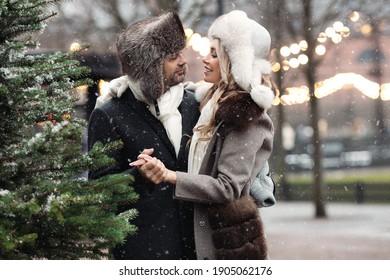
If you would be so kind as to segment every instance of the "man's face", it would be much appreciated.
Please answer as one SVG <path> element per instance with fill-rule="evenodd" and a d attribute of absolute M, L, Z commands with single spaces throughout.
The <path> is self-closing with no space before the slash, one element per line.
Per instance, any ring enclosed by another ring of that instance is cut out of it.
<path fill-rule="evenodd" d="M 168 88 L 184 81 L 187 71 L 187 62 L 184 56 L 183 55 L 182 51 L 181 51 L 172 55 L 166 59 L 164 61 L 163 66 L 163 70 L 164 80 L 165 90 L 169 89 Z"/>

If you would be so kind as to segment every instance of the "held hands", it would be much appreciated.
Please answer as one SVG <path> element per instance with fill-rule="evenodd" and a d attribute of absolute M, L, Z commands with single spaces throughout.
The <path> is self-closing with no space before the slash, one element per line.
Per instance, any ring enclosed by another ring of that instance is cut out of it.
<path fill-rule="evenodd" d="M 150 149 L 146 149 L 138 156 L 136 161 L 130 163 L 130 166 L 137 167 L 142 176 L 155 184 L 159 184 L 164 181 L 175 184 L 176 182 L 176 173 L 166 168 L 164 164 L 160 160 L 155 157 L 150 157 L 154 151 L 153 147 Z"/>

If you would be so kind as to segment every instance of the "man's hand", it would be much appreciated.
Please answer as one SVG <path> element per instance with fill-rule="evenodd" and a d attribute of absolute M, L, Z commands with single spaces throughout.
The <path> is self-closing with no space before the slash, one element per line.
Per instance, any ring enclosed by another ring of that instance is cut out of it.
<path fill-rule="evenodd" d="M 138 167 L 138 169 L 142 176 L 155 184 L 158 184 L 165 181 L 168 169 L 166 169 L 164 164 L 158 159 L 154 157 L 150 157 L 154 151 L 153 147 L 150 149 L 145 149 L 138 157 L 136 161 L 130 163 L 130 166 Z"/>
<path fill-rule="evenodd" d="M 149 149 L 144 149 L 141 154 L 136 158 L 139 158 L 135 161 L 130 163 L 129 165 L 133 167 L 139 167 L 146 163 L 146 159 L 143 158 L 144 154 L 145 155 L 151 156 L 153 154 L 154 150 L 155 149 L 151 148 Z"/>

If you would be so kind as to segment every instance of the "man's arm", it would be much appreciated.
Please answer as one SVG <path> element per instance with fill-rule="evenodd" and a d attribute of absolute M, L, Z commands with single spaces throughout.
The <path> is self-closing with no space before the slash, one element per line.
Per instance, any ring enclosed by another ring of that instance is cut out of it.
<path fill-rule="evenodd" d="M 116 132 L 115 125 L 112 120 L 103 110 L 99 109 L 95 109 L 92 113 L 89 121 L 88 130 L 88 150 L 91 150 L 93 146 L 96 142 L 100 142 L 104 144 L 116 141 L 121 140 L 120 135 Z M 109 156 L 115 159 L 116 163 L 111 166 L 89 172 L 89 179 L 95 179 L 108 174 L 120 173 L 124 169 L 121 167 L 123 160 L 123 152 L 119 149 L 109 153 Z"/>

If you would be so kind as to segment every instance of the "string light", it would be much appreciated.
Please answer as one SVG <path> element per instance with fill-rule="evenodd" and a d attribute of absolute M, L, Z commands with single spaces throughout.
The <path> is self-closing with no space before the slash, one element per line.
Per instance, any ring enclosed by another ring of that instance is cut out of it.
<path fill-rule="evenodd" d="M 299 43 L 299 48 L 300 46 L 301 51 L 306 51 L 308 49 L 308 45 L 307 41 L 303 40 L 302 39 Z"/>
<path fill-rule="evenodd" d="M 280 54 L 285 57 L 288 57 L 291 53 L 290 48 L 286 46 L 283 46 L 280 50 Z"/>
<path fill-rule="evenodd" d="M 285 90 L 286 94 L 282 95 L 280 98 L 280 100 L 283 105 L 287 105 L 302 104 L 309 101 L 310 99 L 309 93 L 309 89 L 305 86 L 300 86 L 302 87 L 294 87 L 288 88 Z"/>
<path fill-rule="evenodd" d="M 281 71 L 279 70 L 287 71 L 291 68 L 297 68 L 301 65 L 306 65 L 309 61 L 308 56 L 300 52 L 305 52 L 308 48 L 308 44 L 306 40 L 302 40 L 298 43 L 294 43 L 289 46 L 282 46 L 279 51 L 284 58 L 282 62 L 282 66 L 273 67 L 273 71 L 276 72 Z M 341 42 L 343 38 L 349 36 L 350 32 L 349 28 L 340 21 L 335 21 L 332 26 L 326 28 L 324 32 L 320 32 L 317 37 L 317 42 L 320 44 L 315 47 L 315 53 L 320 56 L 325 55 L 326 51 L 326 47 L 322 44 L 328 41 L 328 39 L 335 44 L 337 44 Z M 298 56 L 294 57 L 289 58 L 291 56 Z"/>
<path fill-rule="evenodd" d="M 317 54 L 321 56 L 325 54 L 326 53 L 326 49 L 325 46 L 321 45 L 317 45 L 319 46 L 316 46 L 315 51 Z"/>
<path fill-rule="evenodd" d="M 355 11 L 351 13 L 349 17 L 352 22 L 357 22 L 359 20 L 360 16 L 358 12 L 356 11 Z"/>
<path fill-rule="evenodd" d="M 372 99 L 380 98 L 385 101 L 390 99 L 390 83 L 380 85 L 367 79 L 361 75 L 354 73 L 338 73 L 334 77 L 315 83 L 315 90 L 314 94 L 316 98 L 322 98 L 341 90 L 350 87 L 354 87 L 366 96 Z M 300 87 L 291 87 L 286 89 L 286 94 L 280 97 L 280 102 L 284 105 L 289 105 L 300 104 L 310 101 L 309 89 L 305 86 Z"/>
<path fill-rule="evenodd" d="M 188 47 L 192 47 L 193 50 L 197 52 L 202 56 L 207 56 L 210 50 L 210 42 L 208 38 L 207 37 L 203 37 L 199 34 L 198 33 L 194 33 L 192 29 L 188 28 L 185 29 L 185 33 L 187 40 L 187 45 Z"/>
<path fill-rule="evenodd" d="M 385 101 L 389 101 L 390 99 L 390 83 L 386 83 L 388 84 L 382 84 L 381 87 L 381 93 L 380 95 L 382 100 Z"/>

